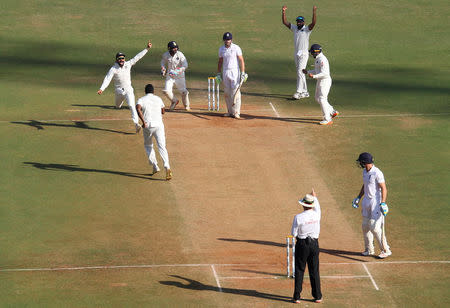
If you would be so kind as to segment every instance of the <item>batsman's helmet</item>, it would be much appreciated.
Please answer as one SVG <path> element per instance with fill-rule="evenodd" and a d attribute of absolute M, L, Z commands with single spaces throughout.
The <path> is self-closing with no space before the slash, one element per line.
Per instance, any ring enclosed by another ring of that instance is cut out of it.
<path fill-rule="evenodd" d="M 322 47 L 318 44 L 315 44 L 311 45 L 309 52 L 312 54 L 316 54 L 316 53 L 318 54 L 322 52 Z"/>
<path fill-rule="evenodd" d="M 127 56 L 123 53 L 119 52 L 116 54 L 116 60 L 120 57 L 124 56 L 123 57 Z"/>
<path fill-rule="evenodd" d="M 232 40 L 232 34 L 229 32 L 225 32 L 223 35 L 223 39 L 224 41 L 227 40 Z"/>
<path fill-rule="evenodd" d="M 364 153 L 361 153 L 356 161 L 362 166 L 360 167 L 364 167 L 364 165 L 368 164 L 372 164 L 373 162 L 373 157 L 370 153 L 366 152 L 362 152 Z"/>
<path fill-rule="evenodd" d="M 304 22 L 304 17 L 303 16 L 299 16 L 296 18 L 296 22 L 300 21 Z"/>
<path fill-rule="evenodd" d="M 179 48 L 178 44 L 174 41 L 170 41 L 168 44 L 168 49 L 172 49 L 176 48 L 180 49 Z"/>

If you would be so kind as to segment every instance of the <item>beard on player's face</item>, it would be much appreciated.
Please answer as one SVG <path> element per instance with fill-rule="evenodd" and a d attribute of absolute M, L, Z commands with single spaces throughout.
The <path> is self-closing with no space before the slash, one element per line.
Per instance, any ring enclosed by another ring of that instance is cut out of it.
<path fill-rule="evenodd" d="M 224 44 L 226 47 L 230 47 L 231 45 L 232 40 L 224 40 Z"/>

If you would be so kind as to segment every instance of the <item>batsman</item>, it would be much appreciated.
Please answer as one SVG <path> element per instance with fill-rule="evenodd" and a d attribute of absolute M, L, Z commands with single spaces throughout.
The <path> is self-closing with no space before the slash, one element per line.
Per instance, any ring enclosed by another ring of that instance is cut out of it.
<path fill-rule="evenodd" d="M 363 170 L 363 184 L 357 197 L 352 201 L 352 206 L 358 209 L 361 198 L 364 197 L 361 203 L 363 220 L 362 225 L 363 237 L 364 235 L 365 251 L 361 253 L 364 256 L 374 255 L 374 250 L 373 241 L 374 235 L 380 248 L 381 252 L 378 257 L 382 259 L 389 257 L 392 253 L 386 239 L 385 232 L 385 217 L 388 212 L 388 207 L 386 203 L 387 193 L 387 189 L 383 173 L 374 164 L 373 156 L 369 153 L 365 152 L 360 154 L 356 161 Z"/>

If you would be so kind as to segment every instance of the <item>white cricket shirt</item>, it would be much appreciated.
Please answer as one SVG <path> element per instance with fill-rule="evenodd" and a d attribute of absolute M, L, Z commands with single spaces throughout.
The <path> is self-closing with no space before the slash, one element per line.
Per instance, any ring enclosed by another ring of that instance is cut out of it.
<path fill-rule="evenodd" d="M 149 127 L 155 127 L 162 126 L 163 124 L 161 109 L 165 107 L 165 106 L 161 98 L 151 93 L 149 93 L 142 97 L 138 100 L 136 105 L 140 105 L 142 108 L 143 117 L 146 124 L 147 123 Z"/>
<path fill-rule="evenodd" d="M 374 164 L 369 171 L 363 170 L 364 197 L 361 204 L 362 208 L 362 215 L 365 217 L 369 217 L 372 219 L 376 219 L 380 217 L 381 211 L 379 205 L 381 202 L 381 188 L 379 187 L 379 183 L 385 183 L 384 175 Z"/>
<path fill-rule="evenodd" d="M 298 55 L 302 53 L 308 53 L 309 45 L 309 38 L 312 31 L 312 30 L 309 29 L 309 26 L 305 25 L 299 30 L 296 24 L 291 24 L 291 28 L 289 29 L 293 32 L 294 40 L 294 55 Z"/>
<path fill-rule="evenodd" d="M 313 71 L 309 71 L 309 73 L 312 73 L 314 79 L 331 79 L 329 63 L 328 60 L 323 53 L 321 53 L 315 57 L 315 68 Z"/>
<path fill-rule="evenodd" d="M 321 213 L 320 204 L 317 198 L 314 196 L 314 201 L 315 207 L 309 210 L 306 210 L 301 213 L 296 215 L 294 218 L 291 231 L 291 235 L 298 238 L 303 239 L 307 238 L 308 236 L 315 239 L 319 239 L 320 229 L 320 225 Z"/>
<path fill-rule="evenodd" d="M 105 77 L 103 82 L 100 88 L 103 92 L 107 88 L 113 78 L 114 80 L 115 88 L 122 88 L 126 89 L 131 87 L 131 70 L 132 66 L 142 58 L 148 51 L 148 49 L 144 49 L 144 50 L 137 54 L 135 57 L 128 61 L 127 60 L 121 68 L 118 63 L 115 63 L 110 69 Z"/>
<path fill-rule="evenodd" d="M 232 42 L 229 48 L 226 48 L 223 44 L 219 49 L 219 58 L 223 58 L 223 64 L 222 68 L 224 70 L 222 71 L 239 69 L 238 56 L 242 56 L 242 52 L 241 48 L 237 45 L 233 43 Z"/>
<path fill-rule="evenodd" d="M 175 56 L 171 56 L 169 50 L 162 55 L 161 66 L 166 68 L 167 72 L 181 68 L 181 73 L 175 78 L 182 78 L 186 77 L 184 71 L 187 69 L 188 65 L 187 60 L 183 53 L 181 51 L 177 51 L 174 55 Z M 167 76 L 169 76 L 168 73 Z"/>

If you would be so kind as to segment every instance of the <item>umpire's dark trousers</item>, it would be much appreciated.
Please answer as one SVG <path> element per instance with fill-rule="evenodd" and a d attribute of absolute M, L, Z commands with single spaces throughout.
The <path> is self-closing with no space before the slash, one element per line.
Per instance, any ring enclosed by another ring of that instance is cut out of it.
<path fill-rule="evenodd" d="M 314 299 L 321 299 L 322 297 L 321 289 L 320 285 L 319 264 L 319 248 L 318 239 L 314 239 L 310 238 L 302 239 L 296 238 L 295 255 L 295 285 L 293 299 L 296 300 L 300 299 L 300 295 L 302 290 L 302 286 L 306 264 L 307 262 L 312 291 L 312 295 Z"/>

